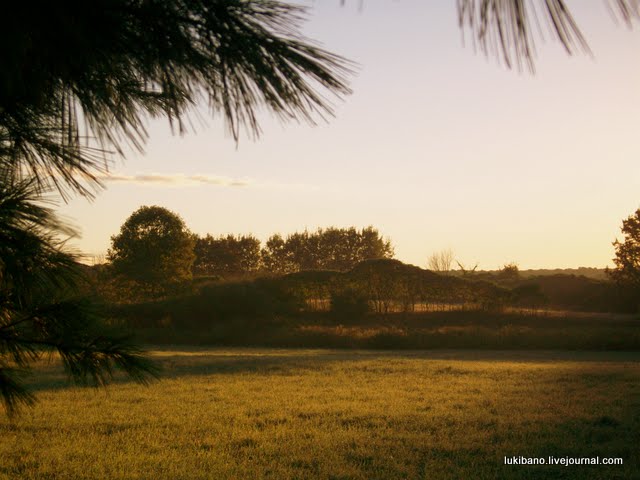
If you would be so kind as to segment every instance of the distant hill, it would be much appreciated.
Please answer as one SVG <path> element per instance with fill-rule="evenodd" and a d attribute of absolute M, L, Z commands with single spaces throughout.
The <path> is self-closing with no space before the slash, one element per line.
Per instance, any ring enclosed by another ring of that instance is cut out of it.
<path fill-rule="evenodd" d="M 553 269 L 535 269 L 519 270 L 520 277 L 525 278 L 545 276 L 564 275 L 583 276 L 590 279 L 605 281 L 609 279 L 604 268 L 588 267 L 580 267 L 578 268 L 571 268 L 563 269 L 559 268 Z M 473 273 L 481 278 L 494 276 L 499 274 L 500 270 L 478 270 Z M 457 276 L 461 276 L 462 272 L 456 270 L 452 273 Z"/>
<path fill-rule="evenodd" d="M 608 277 L 604 268 L 587 267 L 580 267 L 573 269 L 538 269 L 520 270 L 520 276 L 526 277 L 560 275 L 569 275 L 582 276 L 596 280 L 608 280 Z"/>

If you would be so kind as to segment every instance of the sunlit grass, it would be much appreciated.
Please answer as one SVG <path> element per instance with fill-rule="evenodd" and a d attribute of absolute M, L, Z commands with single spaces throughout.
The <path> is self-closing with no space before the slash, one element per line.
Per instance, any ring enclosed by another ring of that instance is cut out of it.
<path fill-rule="evenodd" d="M 638 478 L 640 433 L 640 354 L 460 351 L 404 352 L 238 349 L 188 351 L 156 351 L 153 355 L 164 367 L 164 379 L 147 388 L 123 381 L 105 390 L 67 387 L 57 366 L 43 365 L 33 381 L 40 402 L 13 421 L 0 419 L 0 478 L 218 479 L 255 478 L 391 479 L 399 478 Z M 503 456 L 623 457 L 624 466 L 535 467 L 503 465 Z"/>

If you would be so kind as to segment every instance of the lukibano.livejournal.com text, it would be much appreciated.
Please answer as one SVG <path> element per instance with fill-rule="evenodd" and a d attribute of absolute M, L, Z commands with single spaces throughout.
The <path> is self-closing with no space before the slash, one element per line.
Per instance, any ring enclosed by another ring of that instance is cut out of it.
<path fill-rule="evenodd" d="M 584 465 L 623 465 L 623 458 L 584 457 L 557 457 L 553 456 L 543 457 L 504 456 L 504 465 L 559 465 L 563 466 Z"/>

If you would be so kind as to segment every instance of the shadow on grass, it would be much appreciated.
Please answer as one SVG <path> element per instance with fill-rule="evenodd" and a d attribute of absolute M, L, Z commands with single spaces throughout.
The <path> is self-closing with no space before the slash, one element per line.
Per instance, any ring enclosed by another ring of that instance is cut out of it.
<path fill-rule="evenodd" d="M 463 369 L 465 363 L 482 362 L 497 363 L 546 364 L 565 362 L 576 364 L 595 363 L 599 364 L 640 363 L 640 352 L 606 352 L 519 350 L 405 350 L 399 351 L 351 350 L 266 349 L 230 348 L 209 348 L 177 347 L 170 349 L 164 348 L 150 352 L 151 357 L 161 369 L 160 380 L 204 376 L 248 374 L 277 375 L 296 375 L 307 372 L 314 372 L 333 366 L 349 363 L 352 370 L 357 370 L 360 366 L 376 360 L 392 361 L 419 360 L 429 361 L 434 360 L 456 362 Z M 32 376 L 28 378 L 28 385 L 31 391 L 62 390 L 72 386 L 83 387 L 70 381 L 59 362 L 53 360 L 35 368 Z M 118 372 L 114 378 L 112 384 L 133 383 L 128 377 Z M 436 374 L 446 372 L 446 368 L 430 372 Z M 460 369 L 448 367 L 452 372 Z M 613 380 L 607 376 L 608 381 Z"/>
<path fill-rule="evenodd" d="M 254 349 L 204 349 L 175 347 L 150 353 L 164 369 L 164 379 L 191 379 L 232 375 L 254 375 L 258 378 L 294 375 L 298 377 L 320 371 L 319 381 L 332 378 L 332 369 L 359 376 L 356 387 L 369 389 L 368 378 L 381 382 L 374 385 L 397 386 L 384 380 L 409 368 L 413 373 L 423 375 L 430 388 L 457 384 L 452 403 L 446 406 L 447 399 L 436 394 L 431 398 L 445 404 L 432 402 L 395 413 L 380 406 L 370 410 L 367 403 L 356 409 L 342 408 L 326 409 L 321 400 L 311 408 L 297 404 L 285 411 L 277 400 L 268 408 L 256 408 L 247 395 L 239 399 L 255 411 L 250 420 L 254 428 L 247 435 L 226 439 L 223 435 L 214 440 L 230 447 L 231 462 L 239 466 L 261 459 L 261 440 L 275 432 L 288 431 L 299 442 L 313 441 L 296 432 L 335 432 L 326 453 L 340 452 L 335 457 L 345 465 L 345 471 L 358 472 L 357 478 L 562 478 L 567 479 L 638 478 L 640 461 L 638 448 L 640 425 L 639 353 L 606 352 L 449 350 L 427 351 L 374 351 Z M 322 455 L 302 449 L 297 459 L 284 450 L 276 452 L 280 461 L 289 462 L 292 472 L 289 478 L 331 478 Z M 553 466 L 504 465 L 504 457 L 515 456 L 542 458 L 555 457 L 623 458 L 625 465 Z M 122 420 L 72 428 L 89 428 L 105 442 L 111 436 L 144 428 L 132 417 Z M 46 365 L 36 371 L 37 379 L 32 388 L 42 390 L 67 388 L 59 382 L 65 377 L 57 366 Z M 55 435 L 55 426 L 45 425 L 7 426 L 0 429 L 36 435 Z M 331 403 L 334 394 L 312 390 L 305 398 L 320 396 Z M 13 475 L 20 460 L 12 460 L 13 466 L 0 467 L 0 474 Z M 485 381 L 475 385 L 464 382 L 470 376 L 483 377 Z M 246 422 L 247 408 L 239 408 L 236 419 Z M 408 396 L 405 402 L 421 402 L 405 392 Z M 373 403 L 386 401 L 372 394 Z M 128 379 L 117 377 L 117 383 L 128 383 Z M 341 439 L 343 432 L 355 433 Z M 206 448 L 217 449 L 216 442 Z M 186 450 L 185 458 L 195 454 Z M 279 382 L 288 388 L 293 383 Z M 269 466 L 257 463 L 255 468 Z"/>

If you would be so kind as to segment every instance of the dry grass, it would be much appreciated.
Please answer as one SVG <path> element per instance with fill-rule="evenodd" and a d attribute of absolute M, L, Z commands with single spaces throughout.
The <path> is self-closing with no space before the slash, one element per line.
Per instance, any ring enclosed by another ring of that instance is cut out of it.
<path fill-rule="evenodd" d="M 164 379 L 147 388 L 123 381 L 105 390 L 68 387 L 57 365 L 41 365 L 33 383 L 40 402 L 13 422 L 0 418 L 0 479 L 252 479 L 272 479 L 529 478 L 636 478 L 640 475 L 638 445 L 640 441 L 640 353 L 479 352 L 475 351 L 402 352 L 241 349 L 184 349 L 153 352 L 165 370 Z M 503 456 L 531 456 L 622 457 L 624 466 L 531 467 L 503 465 Z"/>

